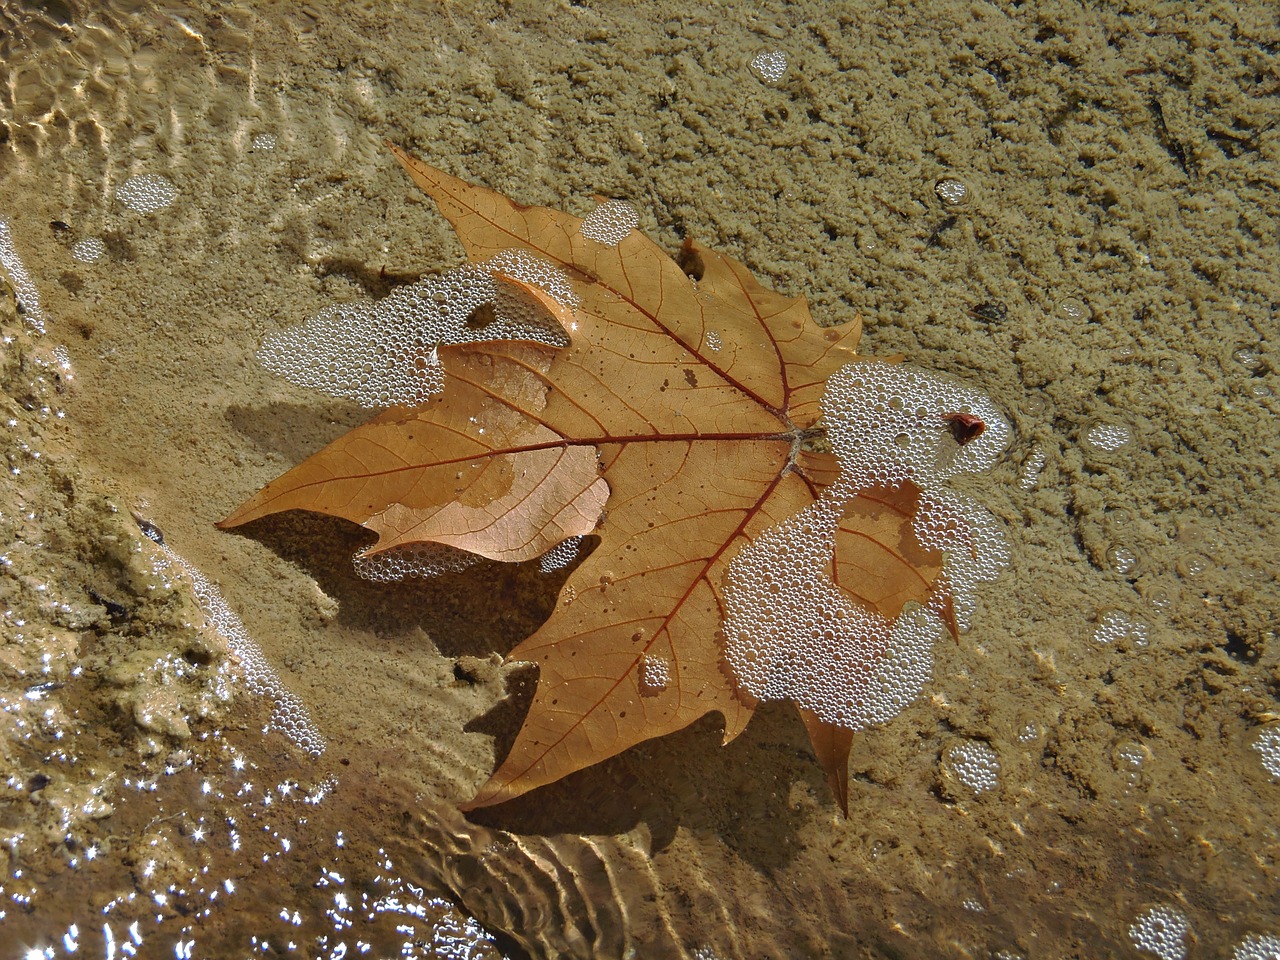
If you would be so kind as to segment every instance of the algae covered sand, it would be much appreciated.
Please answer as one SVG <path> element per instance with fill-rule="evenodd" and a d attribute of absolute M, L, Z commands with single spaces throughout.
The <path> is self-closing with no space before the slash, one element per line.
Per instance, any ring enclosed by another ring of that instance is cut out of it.
<path fill-rule="evenodd" d="M 1086 10 L 1072 5 L 598 5 L 477 5 L 77 6 L 0 13 L 0 216 L 8 223 L 0 317 L 6 434 L 0 578 L 0 941 L 57 955 L 121 951 L 338 956 L 364 942 L 375 955 L 813 957 L 1269 956 L 1280 936 L 1275 820 L 1280 784 L 1275 328 L 1280 28 L 1266 3 Z M 468 821 L 455 810 L 487 776 L 518 725 L 534 676 L 500 657 L 549 613 L 555 590 L 488 566 L 434 585 L 374 586 L 351 574 L 357 531 L 296 516 L 231 536 L 211 524 L 262 484 L 366 416 L 270 377 L 253 357 L 261 338 L 334 302 L 370 297 L 462 258 L 446 224 L 385 153 L 385 136 L 443 168 L 524 201 L 586 212 L 597 195 L 626 198 L 641 212 L 641 228 L 673 251 L 686 235 L 733 255 L 782 292 L 807 296 L 820 323 L 865 318 L 864 351 L 951 372 L 986 391 L 1011 417 L 1016 439 L 997 472 L 964 488 L 1006 524 L 1014 564 L 981 598 L 971 632 L 938 650 L 926 697 L 854 744 L 849 820 L 841 819 L 791 710 L 767 707 L 727 749 L 709 721 Z M 205 577 L 244 628 L 230 636 L 191 573 Z M 245 683 L 257 649 L 277 686 Z"/>

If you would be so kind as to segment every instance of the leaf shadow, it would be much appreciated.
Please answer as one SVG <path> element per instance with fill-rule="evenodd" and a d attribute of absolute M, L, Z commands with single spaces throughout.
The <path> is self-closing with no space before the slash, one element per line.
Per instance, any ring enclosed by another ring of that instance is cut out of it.
<path fill-rule="evenodd" d="M 651 855 L 667 849 L 680 829 L 716 839 L 762 871 L 783 869 L 799 848 L 798 835 L 817 807 L 835 806 L 800 719 L 788 704 L 761 705 L 743 735 L 723 746 L 723 724 L 718 714 L 709 714 L 682 731 L 642 743 L 616 756 L 500 805 L 467 814 L 473 823 L 521 835 L 617 836 L 643 825 L 649 834 Z M 402 638 L 424 629 L 444 657 L 504 655 L 552 614 L 559 590 L 572 568 L 545 575 L 532 564 L 481 563 L 462 572 L 421 581 L 381 584 L 362 580 L 352 571 L 351 556 L 371 541 L 371 534 L 352 523 L 318 514 L 292 511 L 254 521 L 229 532 L 249 536 L 304 570 L 337 602 L 339 624 L 375 637 Z M 536 688 L 537 668 L 531 665 L 508 674 L 506 696 L 464 726 L 464 731 L 494 737 L 496 758 L 506 756 L 526 716 Z M 795 789 L 807 791 L 814 801 L 798 804 L 788 802 Z"/>
<path fill-rule="evenodd" d="M 504 654 L 539 627 L 552 613 L 559 590 L 574 567 L 543 573 L 535 562 L 515 565 L 486 560 L 458 573 L 391 583 L 372 582 L 361 578 L 353 570 L 352 557 L 374 539 L 365 529 L 341 519 L 298 511 L 290 511 L 256 520 L 228 532 L 248 536 L 313 576 L 321 590 L 338 604 L 337 623 L 352 630 L 383 638 L 402 638 L 424 630 L 443 656 L 454 658 L 464 656 L 487 657 L 496 652 Z"/>
<path fill-rule="evenodd" d="M 623 753 L 499 805 L 470 812 L 466 817 L 477 824 L 519 835 L 621 835 L 643 824 L 649 835 L 651 857 L 670 846 L 680 828 L 721 842 L 761 871 L 783 870 L 800 850 L 799 834 L 818 806 L 835 805 L 798 716 L 788 704 L 767 704 L 758 709 L 746 731 L 730 744 L 722 746 L 723 722 L 717 714 L 706 715 L 684 730 L 638 744 Z M 508 696 L 466 726 L 467 731 L 494 736 L 496 756 L 502 758 L 514 741 L 536 689 L 537 669 L 532 666 L 509 677 Z M 791 804 L 787 799 L 797 785 L 815 798 L 812 804 Z"/>
<path fill-rule="evenodd" d="M 833 802 L 798 717 L 787 704 L 767 704 L 758 709 L 746 731 L 729 745 L 722 747 L 723 723 L 717 714 L 709 714 L 682 731 L 639 744 L 621 754 L 503 804 L 467 815 L 473 823 L 524 835 L 620 835 L 644 824 L 654 855 L 669 846 L 680 828 L 715 837 L 763 871 L 784 868 L 797 844 L 797 834 L 811 814 L 786 802 L 792 787 L 803 784 L 820 807 Z M 356 524 L 315 513 L 290 511 L 258 519 L 228 532 L 251 537 L 312 576 L 323 591 L 337 603 L 339 624 L 374 637 L 402 638 L 424 630 L 444 657 L 503 655 L 536 630 L 553 613 L 559 591 L 576 564 L 549 574 L 540 571 L 536 561 L 520 565 L 485 561 L 458 573 L 388 584 L 365 581 L 352 570 L 352 556 L 373 541 L 372 535 Z M 346 429 L 343 420 L 363 421 L 368 411 L 338 402 L 323 409 L 277 402 L 262 408 L 234 408 L 227 416 L 240 434 L 270 453 L 300 460 Z M 537 668 L 530 665 L 507 676 L 507 696 L 463 728 L 494 737 L 496 757 L 506 756 L 527 713 L 536 688 Z"/>
<path fill-rule="evenodd" d="M 280 401 L 254 406 L 232 405 L 225 411 L 225 420 L 234 431 L 261 452 L 293 463 L 302 461 L 328 443 L 372 418 L 374 412 L 350 402 L 323 399 L 312 403 L 295 403 Z"/>

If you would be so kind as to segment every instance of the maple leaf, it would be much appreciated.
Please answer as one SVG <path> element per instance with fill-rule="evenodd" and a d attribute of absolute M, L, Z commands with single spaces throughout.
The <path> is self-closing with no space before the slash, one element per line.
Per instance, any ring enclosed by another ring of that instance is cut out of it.
<path fill-rule="evenodd" d="M 974 553 L 969 513 L 943 510 L 954 535 L 921 539 L 922 488 L 910 467 L 891 477 L 873 463 L 808 450 L 823 417 L 856 421 L 823 391 L 841 369 L 888 369 L 891 364 L 855 360 L 860 322 L 825 330 L 814 324 L 804 298 L 787 298 L 760 285 L 740 262 L 687 242 L 679 264 L 637 230 L 628 207 L 608 202 L 585 220 L 550 208 L 524 206 L 429 166 L 392 147 L 396 158 L 451 222 L 476 270 L 493 285 L 446 320 L 393 349 L 393 365 L 432 374 L 405 387 L 406 398 L 269 484 L 219 524 L 225 529 L 283 510 L 306 509 L 358 522 L 379 535 L 366 557 L 390 556 L 432 544 L 498 560 L 525 561 L 589 533 L 599 536 L 598 547 L 572 572 L 552 617 L 507 657 L 538 664 L 540 680 L 527 717 L 507 757 L 465 810 L 496 804 L 718 711 L 726 742 L 741 733 L 759 699 L 777 696 L 775 677 L 804 674 L 774 634 L 825 630 L 842 602 L 874 619 L 846 665 L 863 685 L 851 693 L 877 708 L 877 685 L 901 675 L 909 699 L 922 683 L 919 656 L 908 662 L 893 648 L 905 628 L 918 647 L 955 622 L 943 555 Z M 856 712 L 789 688 L 842 807 L 847 805 L 845 769 Z M 788 568 L 802 595 L 815 577 L 836 592 L 798 620 L 769 624 L 752 613 L 776 607 L 731 567 Z M 948 393 L 941 412 L 916 411 L 931 457 L 952 437 L 947 455 L 964 470 L 971 442 L 997 413 L 950 412 Z M 803 563 L 787 557 L 787 530 L 826 530 Z M 951 428 L 945 416 L 968 417 L 967 426 Z"/>

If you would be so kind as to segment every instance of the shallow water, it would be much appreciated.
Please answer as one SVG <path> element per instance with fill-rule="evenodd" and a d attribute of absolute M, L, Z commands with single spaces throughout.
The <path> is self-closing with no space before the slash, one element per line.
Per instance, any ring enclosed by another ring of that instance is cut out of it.
<path fill-rule="evenodd" d="M 0 209 L 13 243 L 3 270 L 17 296 L 0 298 L 6 438 L 0 680 L 0 938 L 8 955 L 351 956 L 669 957 L 1280 956 L 1280 779 L 1275 312 L 1280 29 L 1269 5 L 1134 7 L 1100 13 L 1069 5 L 685 5 L 209 5 L 55 4 L 0 7 Z M 594 194 L 629 198 L 646 232 L 673 251 L 686 234 L 743 260 L 769 285 L 808 297 L 819 323 L 865 318 L 863 350 L 958 374 L 1008 411 L 1016 438 L 998 470 L 963 487 L 1005 522 L 1014 565 L 980 600 L 972 631 L 938 651 L 927 695 L 891 723 L 855 739 L 848 820 L 840 817 L 793 710 L 769 705 L 724 749 L 714 717 L 506 805 L 466 818 L 455 809 L 483 782 L 518 727 L 535 675 L 499 659 L 550 612 L 557 585 L 486 566 L 435 585 L 383 586 L 356 579 L 349 557 L 365 539 L 342 524 L 291 515 L 230 535 L 211 526 L 257 488 L 367 415 L 271 378 L 253 358 L 262 337 L 335 301 L 369 296 L 462 259 L 447 225 L 387 155 L 383 139 L 522 201 L 586 212 Z M 271 696 L 248 695 L 241 667 L 258 650 L 326 742 L 319 757 Z M 213 630 L 175 556 L 216 584 L 252 647 Z M 994 788 L 965 772 L 999 765 Z"/>

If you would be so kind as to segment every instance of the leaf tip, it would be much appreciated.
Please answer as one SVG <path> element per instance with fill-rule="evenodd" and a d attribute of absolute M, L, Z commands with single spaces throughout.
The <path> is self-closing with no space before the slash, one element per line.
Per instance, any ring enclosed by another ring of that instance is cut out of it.
<path fill-rule="evenodd" d="M 495 784 L 491 777 L 476 793 L 471 799 L 458 805 L 459 812 L 468 813 L 494 806 L 514 798 L 524 791 L 512 790 L 510 784 Z"/>

